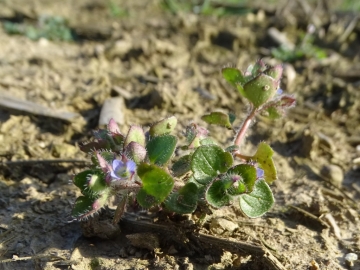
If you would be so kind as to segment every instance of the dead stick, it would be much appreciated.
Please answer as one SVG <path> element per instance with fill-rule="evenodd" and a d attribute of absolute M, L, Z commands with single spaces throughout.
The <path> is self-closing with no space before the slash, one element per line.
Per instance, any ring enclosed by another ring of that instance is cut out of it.
<path fill-rule="evenodd" d="M 61 163 L 82 163 L 86 165 L 90 165 L 89 161 L 85 160 L 75 159 L 50 159 L 48 160 L 25 160 L 11 161 L 1 162 L 0 165 L 10 166 L 23 165 L 44 164 Z"/>

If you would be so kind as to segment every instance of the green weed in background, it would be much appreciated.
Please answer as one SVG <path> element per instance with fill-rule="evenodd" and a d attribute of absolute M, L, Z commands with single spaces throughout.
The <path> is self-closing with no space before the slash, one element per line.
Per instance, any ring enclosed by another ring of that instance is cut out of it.
<path fill-rule="evenodd" d="M 247 4 L 248 0 L 232 0 L 218 1 L 206 0 L 202 1 L 180 0 L 163 0 L 162 5 L 164 9 L 169 11 L 175 14 L 182 12 L 188 13 L 192 13 L 204 15 L 213 15 L 220 16 L 233 15 L 235 14 L 240 15 L 249 13 L 251 10 Z"/>
<path fill-rule="evenodd" d="M 111 16 L 115 18 L 120 18 L 124 17 L 129 16 L 129 12 L 114 2 L 115 1 L 109 0 L 108 3 L 108 9 Z"/>
<path fill-rule="evenodd" d="M 315 38 L 310 31 L 301 37 L 301 42 L 294 47 L 293 49 L 286 46 L 280 46 L 271 50 L 272 56 L 278 59 L 283 62 L 295 62 L 293 61 L 309 58 L 314 58 L 319 60 L 323 59 L 327 57 L 326 51 L 314 45 Z"/>
<path fill-rule="evenodd" d="M 38 40 L 41 38 L 45 38 L 49 40 L 58 41 L 73 41 L 74 37 L 68 24 L 66 20 L 59 16 L 40 16 L 36 25 L 32 25 L 21 23 L 14 23 L 6 20 L 3 24 L 5 31 L 9 34 L 14 35 L 16 34 L 25 36 L 32 40 Z"/>

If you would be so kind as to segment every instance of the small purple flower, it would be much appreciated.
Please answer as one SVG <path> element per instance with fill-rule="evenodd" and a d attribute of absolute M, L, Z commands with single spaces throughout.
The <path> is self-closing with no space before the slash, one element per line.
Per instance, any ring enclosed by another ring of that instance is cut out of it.
<path fill-rule="evenodd" d="M 131 177 L 135 174 L 136 166 L 135 162 L 131 160 L 127 160 L 126 162 L 120 161 L 122 160 L 115 159 L 114 161 L 113 159 L 111 172 L 110 174 L 113 180 L 124 180 L 131 179 Z"/>
<path fill-rule="evenodd" d="M 283 91 L 281 88 L 278 88 L 277 92 L 276 90 L 276 95 L 280 95 L 284 92 Z"/>
<path fill-rule="evenodd" d="M 258 179 L 264 178 L 264 170 L 259 168 L 256 168 L 256 172 L 257 178 Z"/>

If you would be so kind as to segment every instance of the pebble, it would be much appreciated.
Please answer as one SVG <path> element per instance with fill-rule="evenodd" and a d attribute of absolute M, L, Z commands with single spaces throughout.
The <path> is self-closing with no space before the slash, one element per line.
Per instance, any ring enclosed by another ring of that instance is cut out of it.
<path fill-rule="evenodd" d="M 210 230 L 214 233 L 219 234 L 223 234 L 224 232 L 228 232 L 232 233 L 234 230 L 238 228 L 238 225 L 235 223 L 226 219 L 222 218 L 214 218 L 211 222 L 210 226 Z"/>
<path fill-rule="evenodd" d="M 325 165 L 321 168 L 320 172 L 321 176 L 322 176 L 328 180 L 337 187 L 341 187 L 342 183 L 344 179 L 344 174 L 342 168 L 338 166 L 333 164 L 328 164 L 330 165 Z"/>
<path fill-rule="evenodd" d="M 105 101 L 102 107 L 99 119 L 99 126 L 107 125 L 109 122 L 112 117 L 119 125 L 123 125 L 124 123 L 124 116 L 126 107 L 124 101 L 122 97 L 115 97 L 105 100 Z"/>
<path fill-rule="evenodd" d="M 358 255 L 354 253 L 348 253 L 347 255 L 346 253 L 345 260 L 346 262 L 350 267 L 354 265 L 354 260 L 355 262 L 358 258 Z"/>

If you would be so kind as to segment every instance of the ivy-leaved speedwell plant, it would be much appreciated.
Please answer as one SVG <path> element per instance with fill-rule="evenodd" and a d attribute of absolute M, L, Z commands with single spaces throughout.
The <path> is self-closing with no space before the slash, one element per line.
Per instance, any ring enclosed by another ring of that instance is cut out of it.
<path fill-rule="evenodd" d="M 283 69 L 282 65 L 268 66 L 259 60 L 244 72 L 232 67 L 222 68 L 222 76 L 250 103 L 248 114 L 241 126 L 235 133 L 233 144 L 224 149 L 208 136 L 208 129 L 192 122 L 184 132 L 186 144 L 177 146 L 178 137 L 173 134 L 178 121 L 173 115 L 152 125 L 146 133 L 141 126 L 132 125 L 126 134 L 122 133 L 114 120 L 110 120 L 108 128 L 94 131 L 95 140 L 81 145 L 81 150 L 90 154 L 92 163 L 89 169 L 83 171 L 74 176 L 73 181 L 83 194 L 77 198 L 72 211 L 73 218 L 82 219 L 89 217 L 104 207 L 112 196 L 120 196 L 121 200 L 115 213 L 115 223 L 119 220 L 129 200 L 129 194 L 134 194 L 136 203 L 144 208 L 159 206 L 175 213 L 186 214 L 194 212 L 199 204 L 205 204 L 217 208 L 235 203 L 239 203 L 241 209 L 246 216 L 253 218 L 261 216 L 271 208 L 275 200 L 269 185 L 278 178 L 273 159 L 273 150 L 267 143 L 260 142 L 255 153 L 248 156 L 241 152 L 240 146 L 252 121 L 258 113 L 273 119 L 282 117 L 287 109 L 295 105 L 294 97 L 284 94 L 279 87 Z M 221 112 L 213 112 L 201 117 L 205 122 L 233 130 L 234 115 Z M 180 157 L 173 155 L 177 147 L 181 148 L 185 154 Z"/>

